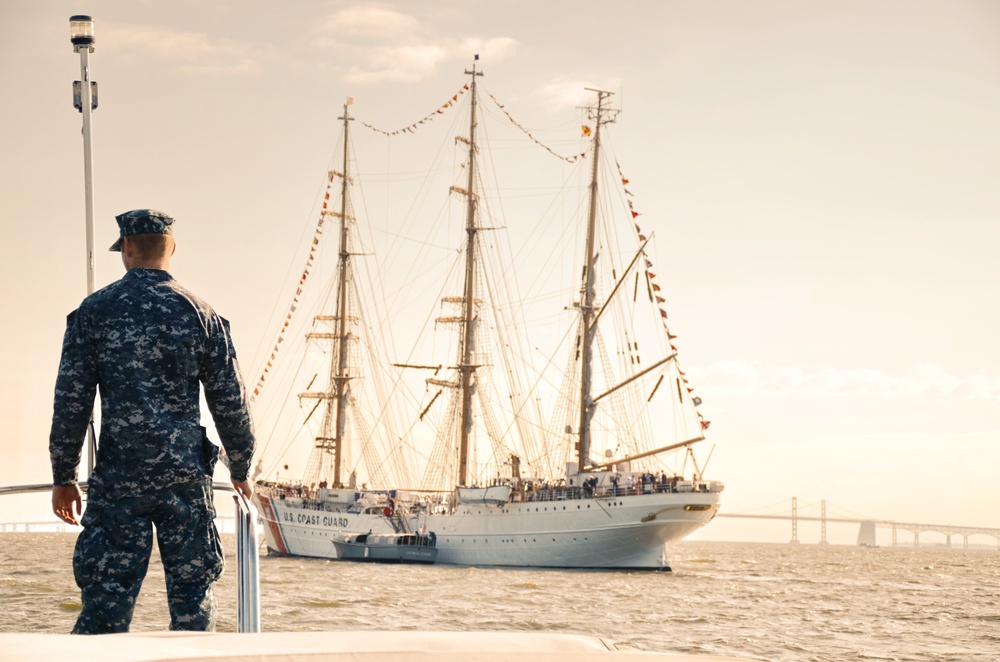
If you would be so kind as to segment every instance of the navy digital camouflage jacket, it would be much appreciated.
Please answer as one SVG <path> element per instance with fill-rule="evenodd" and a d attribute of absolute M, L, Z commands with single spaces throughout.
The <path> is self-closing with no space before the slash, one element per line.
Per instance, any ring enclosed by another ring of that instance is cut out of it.
<path fill-rule="evenodd" d="M 254 449 L 254 433 L 228 324 L 209 305 L 179 285 L 167 271 L 139 268 L 129 270 L 122 279 L 88 296 L 68 318 L 57 380 L 49 447 L 55 485 L 74 485 L 96 390 L 101 394 L 101 424 L 98 455 L 90 486 L 121 496 L 141 495 L 160 488 L 204 478 L 203 430 L 200 426 L 199 386 L 204 386 L 206 400 L 229 460 L 232 478 L 245 481 Z"/>

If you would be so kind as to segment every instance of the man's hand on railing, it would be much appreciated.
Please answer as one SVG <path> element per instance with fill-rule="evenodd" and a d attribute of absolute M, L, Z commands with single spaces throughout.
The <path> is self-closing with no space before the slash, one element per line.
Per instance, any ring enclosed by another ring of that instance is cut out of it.
<path fill-rule="evenodd" d="M 253 484 L 248 480 L 241 481 L 231 480 L 235 491 L 241 494 L 249 501 L 253 493 Z"/>

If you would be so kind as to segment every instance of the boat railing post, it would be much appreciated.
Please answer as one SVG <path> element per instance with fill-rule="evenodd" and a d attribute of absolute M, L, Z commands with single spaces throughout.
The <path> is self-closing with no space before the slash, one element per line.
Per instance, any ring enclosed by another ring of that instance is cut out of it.
<path fill-rule="evenodd" d="M 235 492 L 236 514 L 237 604 L 237 631 L 241 633 L 260 633 L 260 600 L 259 557 L 256 530 L 257 511 L 252 504 L 242 493 Z"/>

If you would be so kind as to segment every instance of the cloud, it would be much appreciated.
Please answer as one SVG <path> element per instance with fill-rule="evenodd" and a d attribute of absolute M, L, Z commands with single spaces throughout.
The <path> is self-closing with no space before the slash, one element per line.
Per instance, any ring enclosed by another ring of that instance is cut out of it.
<path fill-rule="evenodd" d="M 421 27 L 419 21 L 412 16 L 384 8 L 365 6 L 356 6 L 337 11 L 326 20 L 323 25 L 323 30 L 339 34 L 347 34 L 357 37 L 377 37 L 389 39 L 412 37 Z"/>
<path fill-rule="evenodd" d="M 505 37 L 488 39 L 470 38 L 462 41 L 455 49 L 456 56 L 467 56 L 478 54 L 488 61 L 500 61 L 512 55 L 518 45 L 515 39 Z"/>
<path fill-rule="evenodd" d="M 365 6 L 358 6 L 336 11 L 321 26 L 321 33 L 309 43 L 315 49 L 337 52 L 340 60 L 354 63 L 343 77 L 347 82 L 365 84 L 381 83 L 387 81 L 417 82 L 433 75 L 445 61 L 471 61 L 472 56 L 478 54 L 488 62 L 496 62 L 509 57 L 516 51 L 518 43 L 510 37 L 472 37 L 460 38 L 436 34 L 429 24 L 422 23 L 413 16 L 389 9 Z"/>
<path fill-rule="evenodd" d="M 246 75 L 256 73 L 260 70 L 259 58 L 264 57 L 259 44 L 254 46 L 230 39 L 210 37 L 203 33 L 177 31 L 162 27 L 112 24 L 102 27 L 108 34 L 104 40 L 130 55 L 152 57 L 174 65 L 180 71 L 191 74 L 209 76 Z"/>
<path fill-rule="evenodd" d="M 433 73 L 439 63 L 448 57 L 448 53 L 443 47 L 432 45 L 417 45 L 389 48 L 376 48 L 371 50 L 368 62 L 363 65 L 352 67 L 345 76 L 345 81 L 357 83 L 374 83 L 388 81 L 416 82 Z"/>
<path fill-rule="evenodd" d="M 957 376 L 949 374 L 939 364 L 921 364 L 906 375 L 890 375 L 877 370 L 864 368 L 847 370 L 827 368 L 810 372 L 795 368 L 762 367 L 740 362 L 724 362 L 698 371 L 692 370 L 699 384 L 714 389 L 744 394 L 765 393 L 776 395 L 872 396 L 891 397 L 947 397 L 1000 403 L 1000 377 L 988 375 Z"/>
<path fill-rule="evenodd" d="M 620 87 L 621 81 L 617 79 L 609 80 L 598 86 L 593 81 L 556 79 L 540 87 L 539 95 L 546 103 L 548 107 L 555 109 L 588 105 L 594 103 L 594 93 L 584 88 L 614 91 Z"/>

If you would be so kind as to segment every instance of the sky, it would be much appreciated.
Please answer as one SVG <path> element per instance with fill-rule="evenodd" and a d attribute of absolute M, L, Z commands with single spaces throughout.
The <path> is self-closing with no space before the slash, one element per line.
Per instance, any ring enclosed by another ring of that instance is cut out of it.
<path fill-rule="evenodd" d="M 723 512 L 787 512 L 796 496 L 801 514 L 815 514 L 822 499 L 832 515 L 1000 528 L 1000 434 L 999 269 L 995 256 L 1000 236 L 1000 4 L 988 1 L 798 1 L 440 2 L 243 1 L 15 0 L 0 4 L 0 21 L 11 33 L 1 41 L 0 204 L 0 421 L 0 486 L 50 482 L 47 440 L 64 319 L 85 295 L 84 207 L 81 117 L 71 106 L 71 82 L 80 77 L 80 62 L 68 39 L 68 17 L 81 12 L 95 16 L 97 43 L 90 65 L 100 90 L 93 131 L 98 286 L 121 277 L 118 255 L 102 250 L 118 236 L 113 215 L 139 206 L 160 209 L 178 218 L 174 275 L 230 320 L 248 384 L 274 334 L 273 310 L 285 304 L 338 138 L 338 116 L 348 96 L 358 120 L 393 130 L 425 116 L 461 86 L 476 52 L 487 88 L 528 128 L 546 137 L 578 122 L 584 86 L 610 90 L 622 112 L 613 130 L 616 153 L 642 196 L 643 219 L 658 234 L 657 247 L 684 363 L 712 421 L 710 478 L 725 482 Z M 706 540 L 787 541 L 789 523 L 718 519 L 693 537 Z M 48 517 L 47 496 L 10 497 L 0 504 L 0 521 Z M 832 525 L 831 542 L 854 543 L 857 529 Z M 818 541 L 818 525 L 800 525 L 802 542 Z"/>

